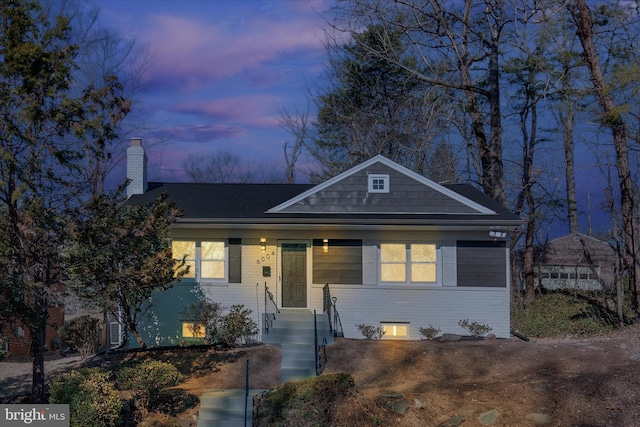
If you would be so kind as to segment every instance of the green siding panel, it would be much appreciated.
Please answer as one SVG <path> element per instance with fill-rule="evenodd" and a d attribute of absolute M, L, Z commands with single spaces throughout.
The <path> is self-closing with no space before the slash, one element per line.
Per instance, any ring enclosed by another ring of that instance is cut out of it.
<path fill-rule="evenodd" d="M 167 346 L 178 345 L 182 341 L 190 341 L 182 338 L 182 322 L 184 318 L 183 312 L 188 309 L 190 305 L 198 302 L 201 291 L 198 284 L 192 280 L 182 280 L 167 290 L 154 292 L 151 297 L 151 307 L 147 306 L 149 315 L 144 317 L 138 328 L 147 346 Z M 138 347 L 137 341 L 130 333 L 126 345 L 130 348 Z M 199 340 L 190 339 L 194 342 L 199 342 Z"/>

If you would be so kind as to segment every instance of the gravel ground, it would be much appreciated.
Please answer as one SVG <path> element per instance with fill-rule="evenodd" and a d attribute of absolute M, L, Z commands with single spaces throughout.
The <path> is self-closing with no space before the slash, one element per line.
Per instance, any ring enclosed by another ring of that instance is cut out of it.
<path fill-rule="evenodd" d="M 33 366 L 31 361 L 20 362 L 2 361 L 0 364 L 0 398 L 22 394 L 29 393 L 31 387 Z M 45 361 L 45 374 L 48 381 L 60 372 L 72 369 L 80 365 L 81 356 L 69 356 Z"/>

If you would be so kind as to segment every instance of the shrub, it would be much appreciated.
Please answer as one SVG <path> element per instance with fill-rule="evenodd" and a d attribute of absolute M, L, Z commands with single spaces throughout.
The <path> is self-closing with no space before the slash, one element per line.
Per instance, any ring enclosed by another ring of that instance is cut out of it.
<path fill-rule="evenodd" d="M 118 426 L 120 421 L 121 403 L 113 382 L 109 379 L 111 375 L 100 368 L 89 368 L 70 372 L 59 375 L 50 383 L 50 404 L 70 404 L 70 427 L 83 427 L 87 426 L 106 427 Z"/>
<path fill-rule="evenodd" d="M 351 375 L 343 373 L 335 373 L 333 374 L 325 374 L 304 380 L 287 382 L 266 393 L 258 404 L 254 414 L 254 425 L 267 426 L 299 425 L 310 426 L 321 426 L 344 425 L 337 422 L 335 410 L 328 410 L 355 393 L 355 384 Z"/>
<path fill-rule="evenodd" d="M 419 330 L 420 333 L 424 338 L 428 340 L 432 340 L 437 337 L 441 330 L 438 328 L 433 327 L 430 323 L 427 328 L 420 327 Z"/>
<path fill-rule="evenodd" d="M 361 324 L 356 325 L 356 327 L 366 339 L 371 340 L 378 340 L 382 338 L 384 334 L 384 332 L 381 328 L 377 327 L 377 328 L 371 325 Z"/>
<path fill-rule="evenodd" d="M 60 335 L 63 341 L 79 351 L 82 358 L 95 352 L 100 330 L 100 321 L 97 319 L 88 315 L 84 315 L 71 320 L 62 327 L 60 331 Z"/>
<path fill-rule="evenodd" d="M 458 321 L 459 326 L 465 329 L 474 337 L 478 337 L 483 336 L 492 330 L 490 326 L 485 324 L 481 324 L 475 321 L 470 323 L 468 319 Z"/>
<path fill-rule="evenodd" d="M 183 377 L 176 367 L 169 363 L 158 361 L 136 361 L 119 367 L 116 372 L 116 381 L 119 389 L 131 391 L 138 404 L 143 408 L 148 409 L 150 405 L 154 404 L 159 391 L 164 388 L 174 386 L 178 384 L 182 381 Z"/>
<path fill-rule="evenodd" d="M 253 310 L 245 309 L 243 305 L 233 305 L 231 308 L 229 313 L 222 317 L 219 335 L 219 342 L 231 346 L 235 345 L 238 341 L 247 342 L 251 336 L 258 334 L 258 329 L 257 324 L 249 317 Z"/>

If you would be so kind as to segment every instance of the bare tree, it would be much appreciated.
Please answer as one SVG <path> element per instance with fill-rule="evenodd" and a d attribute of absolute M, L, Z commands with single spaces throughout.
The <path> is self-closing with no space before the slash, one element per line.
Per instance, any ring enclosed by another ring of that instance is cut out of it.
<path fill-rule="evenodd" d="M 116 32 L 100 25 L 98 21 L 99 8 L 87 8 L 87 4 L 79 0 L 64 0 L 60 1 L 42 0 L 41 3 L 52 13 L 65 13 L 74 17 L 74 25 L 71 35 L 73 41 L 78 47 L 72 92 L 77 96 L 84 96 L 88 105 L 83 113 L 87 124 L 76 136 L 76 143 L 81 144 L 85 155 L 82 161 L 81 171 L 83 178 L 78 191 L 91 195 L 100 195 L 105 193 L 105 181 L 107 177 L 125 157 L 130 134 L 140 129 L 145 119 L 133 109 L 147 89 L 147 85 L 143 83 L 142 77 L 149 63 L 148 52 L 133 39 L 125 39 Z M 132 113 L 131 121 L 126 119 Z"/>
<path fill-rule="evenodd" d="M 222 183 L 237 182 L 237 176 L 240 166 L 240 158 L 232 153 L 221 151 L 223 152 L 215 152 L 208 156 L 191 154 L 183 161 L 183 167 L 187 175 L 192 182 L 199 183 Z"/>
<path fill-rule="evenodd" d="M 183 163 L 184 170 L 191 182 L 200 183 L 249 183 L 259 181 L 265 183 L 274 183 L 283 181 L 283 174 L 281 170 L 281 166 L 275 163 L 265 161 L 253 164 L 250 160 L 243 164 L 241 159 L 238 155 L 225 151 L 217 151 L 207 156 L 192 154 L 187 157 Z"/>
<path fill-rule="evenodd" d="M 304 148 L 308 138 L 309 126 L 309 105 L 307 109 L 304 113 L 296 110 L 295 116 L 288 112 L 285 108 L 281 108 L 280 113 L 280 123 L 281 127 L 293 136 L 294 140 L 291 145 L 288 140 L 283 147 L 286 166 L 286 183 L 295 183 L 295 176 L 296 164 Z"/>
<path fill-rule="evenodd" d="M 638 311 L 639 305 L 638 280 L 640 276 L 640 266 L 638 262 L 636 253 L 637 237 L 637 227 L 634 217 L 636 211 L 634 190 L 629 159 L 627 125 L 623 114 L 624 108 L 616 102 L 611 90 L 612 81 L 608 81 L 601 64 L 600 55 L 596 46 L 593 16 L 585 0 L 575 0 L 566 5 L 574 19 L 580 41 L 583 48 L 584 59 L 588 69 L 595 96 L 602 112 L 601 124 L 610 130 L 614 146 L 620 196 L 620 204 L 623 227 L 622 226 L 624 245 L 623 257 L 627 271 L 634 302 L 634 308 Z"/>
<path fill-rule="evenodd" d="M 357 34 L 359 29 L 371 25 L 379 25 L 381 29 L 378 45 L 359 44 L 370 53 L 399 67 L 422 81 L 454 91 L 460 104 L 460 109 L 468 118 L 469 131 L 475 143 L 471 148 L 477 153 L 479 160 L 478 178 L 483 191 L 502 204 L 506 205 L 502 151 L 502 118 L 500 94 L 500 51 L 504 28 L 507 23 L 504 1 L 478 2 L 470 0 L 455 2 L 404 0 L 393 1 L 345 0 L 334 9 L 336 16 L 333 26 L 337 30 Z M 399 47 L 391 43 L 394 34 L 401 34 L 401 48 L 421 60 L 415 64 L 407 64 L 400 60 Z"/>

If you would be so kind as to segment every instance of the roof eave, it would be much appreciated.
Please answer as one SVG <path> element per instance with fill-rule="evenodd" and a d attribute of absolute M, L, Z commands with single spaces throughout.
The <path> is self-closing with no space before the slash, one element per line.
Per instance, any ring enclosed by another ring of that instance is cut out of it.
<path fill-rule="evenodd" d="M 456 220 L 439 219 L 435 220 L 413 219 L 407 219 L 400 221 L 396 219 L 379 219 L 367 221 L 360 219 L 342 219 L 302 218 L 298 219 L 294 218 L 256 218 L 226 219 L 186 219 L 182 218 L 176 224 L 176 228 L 259 228 L 266 226 L 296 227 L 298 229 L 320 227 L 334 227 L 339 228 L 347 226 L 353 229 L 409 227 L 414 228 L 470 228 L 505 229 L 510 230 L 522 225 L 522 220 L 489 219 L 483 218 Z"/>

